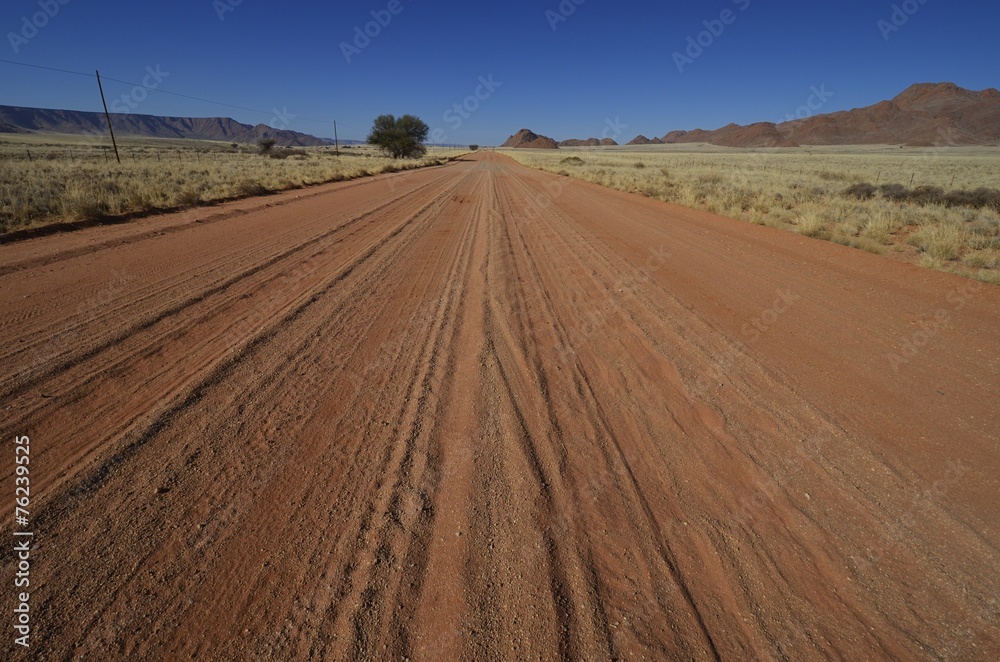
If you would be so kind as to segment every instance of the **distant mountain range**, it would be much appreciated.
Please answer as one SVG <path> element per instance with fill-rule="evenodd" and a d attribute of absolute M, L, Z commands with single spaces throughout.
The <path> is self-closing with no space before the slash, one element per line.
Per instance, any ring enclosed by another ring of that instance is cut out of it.
<path fill-rule="evenodd" d="M 254 144 L 265 138 L 274 139 L 279 146 L 296 147 L 331 145 L 334 141 L 294 131 L 277 129 L 261 124 L 254 126 L 237 122 L 230 118 L 197 118 L 163 117 L 135 114 L 113 114 L 111 120 L 116 136 L 207 140 Z M 0 106 L 0 133 L 44 133 L 77 135 L 82 134 L 107 134 L 107 123 L 103 113 L 67 110 L 57 110 L 4 106 Z M 359 141 L 345 140 L 340 144 L 351 144 Z"/>
<path fill-rule="evenodd" d="M 656 144 L 703 143 L 734 147 L 793 147 L 801 145 L 844 145 L 889 144 L 920 146 L 933 145 L 1000 145 L 1000 92 L 992 88 L 977 92 L 962 88 L 952 83 L 915 84 L 894 98 L 868 107 L 813 116 L 781 123 L 761 122 L 743 126 L 733 124 L 714 130 L 672 131 L 661 137 L 636 136 L 629 145 Z M 187 118 L 129 114 L 111 114 L 112 123 L 117 136 L 210 140 L 254 144 L 265 138 L 273 139 L 281 146 L 317 146 L 333 144 L 331 140 L 293 131 L 276 129 L 262 124 L 254 126 L 237 122 L 230 118 Z M 0 106 L 0 133 L 104 134 L 108 129 L 103 113 Z M 611 138 L 570 139 L 560 142 L 523 128 L 504 143 L 503 147 L 556 149 L 560 147 L 617 145 Z M 358 143 L 354 140 L 343 140 L 343 144 Z"/>
<path fill-rule="evenodd" d="M 743 126 L 731 124 L 716 130 L 671 131 L 661 138 L 636 137 L 628 145 L 692 143 L 705 143 L 733 147 L 795 147 L 801 145 L 861 145 L 882 144 L 920 146 L 943 145 L 1000 145 L 1000 92 L 992 88 L 977 92 L 962 88 L 952 83 L 915 84 L 894 98 L 868 107 L 813 116 L 781 123 L 762 122 Z M 525 129 L 510 138 L 504 146 L 521 147 L 547 146 L 545 140 L 556 142 Z M 582 142 L 569 140 L 557 144 L 565 146 Z M 535 138 L 525 142 L 526 133 Z M 532 142 L 540 138 L 544 139 L 538 145 Z"/>

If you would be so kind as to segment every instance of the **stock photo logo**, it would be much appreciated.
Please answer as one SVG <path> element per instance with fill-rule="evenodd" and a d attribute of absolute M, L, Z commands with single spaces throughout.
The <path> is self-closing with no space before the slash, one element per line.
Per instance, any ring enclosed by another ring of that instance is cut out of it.
<path fill-rule="evenodd" d="M 687 44 L 683 51 L 676 51 L 671 55 L 679 73 L 684 73 L 686 67 L 690 66 L 718 41 L 724 34 L 729 26 L 734 25 L 742 12 L 746 11 L 751 6 L 751 0 L 730 0 L 737 10 L 727 8 L 721 11 L 718 16 L 702 21 L 703 30 L 687 37 Z"/>
<path fill-rule="evenodd" d="M 21 49 L 25 46 L 49 25 L 50 21 L 56 18 L 64 7 L 73 0 L 38 0 L 37 4 L 38 10 L 22 17 L 20 28 L 16 31 L 8 32 L 7 37 L 14 54 L 19 54 Z"/>
<path fill-rule="evenodd" d="M 390 0 L 383 9 L 369 11 L 372 20 L 366 22 L 362 25 L 356 25 L 353 31 L 353 38 L 350 42 L 342 41 L 339 46 L 345 61 L 349 64 L 376 40 L 390 25 L 396 17 L 403 13 L 405 6 L 401 0 Z"/>
<path fill-rule="evenodd" d="M 810 89 L 810 94 L 804 103 L 797 108 L 794 113 L 786 113 L 777 123 L 789 122 L 810 117 L 818 113 L 834 95 L 834 92 L 828 90 L 826 84 L 822 84 L 818 87 L 814 85 Z"/>
<path fill-rule="evenodd" d="M 545 18 L 553 32 L 557 30 L 561 24 L 566 22 L 576 12 L 578 7 L 584 4 L 587 0 L 562 0 L 555 9 L 546 10 L 545 14 Z"/>
<path fill-rule="evenodd" d="M 244 0 L 213 0 L 212 5 L 220 21 L 225 21 L 226 14 L 233 12 L 242 4 Z"/>
<path fill-rule="evenodd" d="M 124 114 L 129 114 L 136 110 L 148 97 L 149 92 L 156 90 L 164 80 L 170 76 L 169 72 L 163 72 L 160 64 L 154 67 L 150 66 L 145 67 L 146 74 L 139 85 L 134 86 L 130 91 L 122 94 L 111 103 L 110 107 L 113 112 Z"/>
<path fill-rule="evenodd" d="M 286 129 L 291 125 L 292 121 L 296 119 L 297 115 L 289 112 L 286 105 L 281 108 L 272 108 L 273 115 L 270 121 L 270 125 L 274 128 L 280 130 Z"/>
<path fill-rule="evenodd" d="M 466 120 L 470 119 L 475 112 L 479 110 L 482 104 L 491 98 L 498 89 L 504 84 L 494 79 L 494 73 L 487 76 L 478 76 L 478 84 L 472 93 L 459 103 L 455 104 L 443 113 L 442 118 L 452 131 L 459 131 Z M 447 143 L 450 135 L 442 128 L 435 128 L 431 133 L 431 140 L 435 143 Z"/>
<path fill-rule="evenodd" d="M 629 128 L 628 124 L 622 122 L 620 116 L 616 116 L 613 120 L 610 118 L 605 118 L 605 125 L 602 130 L 601 137 L 603 139 L 612 139 L 616 140 L 622 136 L 625 130 Z"/>
<path fill-rule="evenodd" d="M 882 18 L 877 22 L 877 26 L 882 36 L 884 41 L 888 42 L 893 35 L 901 30 L 909 21 L 912 17 L 916 15 L 923 6 L 927 4 L 928 0 L 906 0 L 901 4 L 893 4 L 891 7 L 891 12 L 888 18 Z"/>

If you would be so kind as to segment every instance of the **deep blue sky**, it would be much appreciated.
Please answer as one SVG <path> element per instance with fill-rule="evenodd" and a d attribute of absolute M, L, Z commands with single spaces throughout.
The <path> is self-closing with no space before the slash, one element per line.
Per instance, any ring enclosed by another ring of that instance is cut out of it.
<path fill-rule="evenodd" d="M 576 10 L 553 30 L 545 11 L 559 12 L 560 0 L 476 3 L 453 0 L 398 0 L 402 9 L 349 64 L 340 47 L 391 1 L 371 0 L 265 2 L 261 0 L 5 0 L 0 10 L 1 59 L 87 72 L 99 68 L 104 76 L 141 83 L 148 67 L 170 74 L 158 84 L 161 89 L 268 112 L 260 114 L 157 93 L 139 93 L 135 113 L 189 116 L 230 116 L 247 123 L 286 124 L 271 114 L 276 109 L 294 115 L 287 128 L 329 137 L 336 117 L 342 138 L 364 138 L 376 114 L 416 113 L 454 143 L 497 144 L 523 126 L 558 139 L 601 136 L 609 119 L 628 126 L 607 134 L 624 143 L 640 132 L 652 137 L 674 129 L 716 128 L 730 122 L 778 121 L 807 102 L 813 86 L 831 93 L 820 113 L 863 106 L 894 96 L 912 83 L 950 81 L 974 90 L 1000 86 L 1000 6 L 979 0 L 908 0 L 912 16 L 885 40 L 878 22 L 892 20 L 894 0 L 795 1 L 791 0 L 714 0 L 709 2 L 564 0 Z M 93 79 L 0 63 L 0 104 L 88 110 L 101 109 Z M 673 58 L 728 8 L 734 21 L 680 72 Z M 458 115 L 445 113 L 477 91 L 479 76 L 501 83 L 457 128 Z M 60 9 L 34 36 L 21 18 L 42 11 L 40 4 Z M 105 89 L 111 99 L 132 92 L 131 87 L 109 81 Z M 11 44 L 10 33 L 30 35 L 26 43 Z"/>

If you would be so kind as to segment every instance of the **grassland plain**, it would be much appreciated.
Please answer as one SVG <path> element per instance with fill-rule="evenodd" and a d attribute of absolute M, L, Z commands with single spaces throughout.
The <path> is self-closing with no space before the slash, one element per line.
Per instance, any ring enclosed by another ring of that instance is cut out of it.
<path fill-rule="evenodd" d="M 557 152 L 542 150 L 503 150 L 524 165 L 686 206 L 835 242 L 1000 285 L 1000 191 L 1000 147 L 905 148 L 881 146 L 740 150 L 704 145 L 663 146 L 608 148 L 564 148 Z"/>
<path fill-rule="evenodd" d="M 201 204 L 430 165 L 439 165 L 462 152 L 451 149 L 433 149 L 421 160 L 392 160 L 368 146 L 341 147 L 339 157 L 333 147 L 291 149 L 275 147 L 263 155 L 257 146 L 205 141 L 126 138 L 119 141 L 121 164 L 117 163 L 108 140 L 90 137 L 30 134 L 0 136 L 0 233 L 57 222 L 100 218 Z"/>

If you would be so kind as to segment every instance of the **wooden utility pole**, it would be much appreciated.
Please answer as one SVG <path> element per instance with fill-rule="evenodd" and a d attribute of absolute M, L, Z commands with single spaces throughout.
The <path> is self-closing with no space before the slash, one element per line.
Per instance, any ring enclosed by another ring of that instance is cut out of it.
<path fill-rule="evenodd" d="M 111 121 L 103 91 L 99 71 L 96 71 L 99 88 L 109 129 L 116 156 L 117 162 L 121 163 L 116 141 L 114 135 Z"/>
<path fill-rule="evenodd" d="M 335 119 L 334 121 L 335 137 L 335 150 L 336 156 L 340 157 L 339 156 L 339 140 L 337 130 L 337 123 Z"/>

